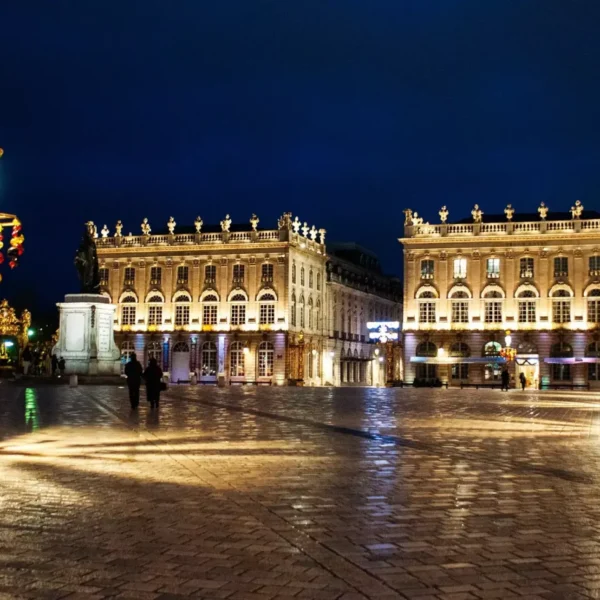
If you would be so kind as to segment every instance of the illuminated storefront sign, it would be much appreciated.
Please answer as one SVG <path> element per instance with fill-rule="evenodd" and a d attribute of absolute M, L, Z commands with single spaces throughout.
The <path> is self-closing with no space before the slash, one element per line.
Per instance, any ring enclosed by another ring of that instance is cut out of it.
<path fill-rule="evenodd" d="M 400 322 L 396 321 L 389 322 L 367 322 L 367 328 L 369 332 L 369 339 L 378 341 L 381 343 L 385 343 L 389 341 L 397 341 L 399 337 Z"/>

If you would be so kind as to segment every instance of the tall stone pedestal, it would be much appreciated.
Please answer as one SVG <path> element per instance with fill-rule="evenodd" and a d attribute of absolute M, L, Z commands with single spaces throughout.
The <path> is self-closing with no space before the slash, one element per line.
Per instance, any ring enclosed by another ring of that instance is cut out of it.
<path fill-rule="evenodd" d="M 120 353 L 114 342 L 113 324 L 116 306 L 110 303 L 107 297 L 96 294 L 70 294 L 65 296 L 65 302 L 57 304 L 60 312 L 59 341 L 52 351 L 57 357 L 65 359 L 67 374 L 95 375 L 100 374 L 105 375 L 120 374 Z"/>

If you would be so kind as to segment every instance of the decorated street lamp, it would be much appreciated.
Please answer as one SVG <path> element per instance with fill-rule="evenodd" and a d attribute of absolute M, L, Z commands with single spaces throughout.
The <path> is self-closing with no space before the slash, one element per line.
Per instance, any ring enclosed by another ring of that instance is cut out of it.
<path fill-rule="evenodd" d="M 6 252 L 6 256 L 0 252 L 0 264 L 4 263 L 6 258 L 11 269 L 15 268 L 18 264 L 19 259 L 24 251 L 24 236 L 22 232 L 22 225 L 16 215 L 5 213 L 0 213 L 0 251 L 4 246 L 4 237 L 3 232 L 4 228 L 12 228 L 11 237 Z M 0 281 L 2 281 L 2 277 L 0 274 Z"/>
<path fill-rule="evenodd" d="M 505 337 L 505 345 L 500 351 L 500 356 L 504 358 L 506 362 L 510 362 L 514 361 L 517 353 L 516 349 L 512 347 L 512 336 L 510 330 L 507 330 Z"/>

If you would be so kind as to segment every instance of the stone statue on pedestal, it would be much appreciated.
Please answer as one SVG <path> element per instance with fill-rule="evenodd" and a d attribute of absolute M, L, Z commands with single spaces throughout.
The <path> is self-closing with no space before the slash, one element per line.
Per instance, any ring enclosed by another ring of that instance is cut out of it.
<path fill-rule="evenodd" d="M 98 294 L 100 289 L 99 269 L 96 245 L 94 238 L 95 226 L 91 221 L 86 223 L 80 245 L 75 257 L 74 263 L 77 270 L 81 284 L 81 293 L 88 294 Z"/>

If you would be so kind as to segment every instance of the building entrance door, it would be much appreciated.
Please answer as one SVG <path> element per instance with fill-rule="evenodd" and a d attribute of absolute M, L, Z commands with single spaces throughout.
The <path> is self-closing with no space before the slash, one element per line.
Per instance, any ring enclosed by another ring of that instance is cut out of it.
<path fill-rule="evenodd" d="M 171 381 L 175 383 L 182 382 L 189 382 L 190 378 L 190 347 L 184 342 L 179 342 L 173 347 Z"/>
<path fill-rule="evenodd" d="M 516 364 L 515 377 L 515 387 L 520 388 L 520 373 L 524 373 L 527 382 L 525 387 L 532 387 L 536 389 L 539 387 L 539 355 L 517 355 L 515 360 Z"/>

